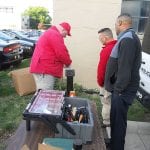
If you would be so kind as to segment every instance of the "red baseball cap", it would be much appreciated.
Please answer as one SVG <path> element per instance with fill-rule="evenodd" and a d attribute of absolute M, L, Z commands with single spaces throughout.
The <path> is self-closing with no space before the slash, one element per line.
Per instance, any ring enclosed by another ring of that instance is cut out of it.
<path fill-rule="evenodd" d="M 70 32 L 71 28 L 70 24 L 66 22 L 63 22 L 58 25 L 62 26 L 68 33 L 68 36 L 71 36 Z"/>

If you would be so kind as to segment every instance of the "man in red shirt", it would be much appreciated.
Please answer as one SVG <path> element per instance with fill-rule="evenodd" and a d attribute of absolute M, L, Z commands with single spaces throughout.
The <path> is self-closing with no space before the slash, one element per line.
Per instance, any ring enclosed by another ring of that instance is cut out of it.
<path fill-rule="evenodd" d="M 110 125 L 110 115 L 111 99 L 111 93 L 105 90 L 103 86 L 104 86 L 105 73 L 106 69 L 107 62 L 111 53 L 112 49 L 116 43 L 116 40 L 113 39 L 113 35 L 111 30 L 108 28 L 104 28 L 98 31 L 99 37 L 100 42 L 103 44 L 102 50 L 100 52 L 100 58 L 97 69 L 97 80 L 98 84 L 100 87 L 100 97 L 102 105 L 102 113 L 103 123 L 103 127 L 111 126 Z"/>
<path fill-rule="evenodd" d="M 41 35 L 36 45 L 31 61 L 30 68 L 30 72 L 32 73 L 35 80 L 36 85 L 36 89 L 48 89 L 52 90 L 54 86 L 55 80 L 57 78 L 61 78 L 63 74 L 63 68 L 64 66 L 69 67 L 72 62 L 71 58 L 67 49 L 64 42 L 64 38 L 68 35 L 68 36 L 72 35 L 70 33 L 71 28 L 70 24 L 66 22 L 63 22 L 59 24 L 60 25 L 50 27 L 50 28 Z"/>

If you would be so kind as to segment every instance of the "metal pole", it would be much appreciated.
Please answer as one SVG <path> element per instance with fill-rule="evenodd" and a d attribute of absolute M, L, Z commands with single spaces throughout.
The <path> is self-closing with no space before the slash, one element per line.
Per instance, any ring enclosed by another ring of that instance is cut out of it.
<path fill-rule="evenodd" d="M 66 87 L 67 85 L 66 89 L 67 87 L 66 96 L 69 96 L 70 91 L 71 91 L 75 90 L 73 88 L 73 77 L 75 76 L 75 72 L 74 69 L 66 69 L 65 71 L 65 75 L 67 78 L 67 83 Z"/>

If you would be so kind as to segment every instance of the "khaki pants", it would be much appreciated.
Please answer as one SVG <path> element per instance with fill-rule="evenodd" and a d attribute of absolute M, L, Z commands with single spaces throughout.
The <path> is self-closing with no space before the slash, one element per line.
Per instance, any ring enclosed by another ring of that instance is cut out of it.
<path fill-rule="evenodd" d="M 33 74 L 34 79 L 36 84 L 36 90 L 41 89 L 49 90 L 53 90 L 55 81 L 56 78 L 53 76 L 45 74 Z"/>
<path fill-rule="evenodd" d="M 110 124 L 110 115 L 111 101 L 111 93 L 107 91 L 102 87 L 100 87 L 100 97 L 102 105 L 102 112 L 103 124 L 107 124 L 106 125 Z"/>

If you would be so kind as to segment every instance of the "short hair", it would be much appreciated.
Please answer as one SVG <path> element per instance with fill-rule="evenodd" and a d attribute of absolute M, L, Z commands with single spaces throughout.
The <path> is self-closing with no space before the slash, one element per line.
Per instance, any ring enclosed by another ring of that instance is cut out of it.
<path fill-rule="evenodd" d="M 132 18 L 130 14 L 124 13 L 125 14 L 120 14 L 117 18 L 118 21 L 122 21 L 122 22 L 127 24 L 132 25 Z"/>
<path fill-rule="evenodd" d="M 99 33 L 103 33 L 107 36 L 113 38 L 113 34 L 111 29 L 109 28 L 103 28 L 99 30 L 98 33 L 99 35 Z"/>

